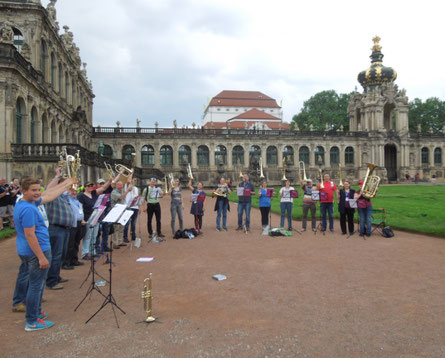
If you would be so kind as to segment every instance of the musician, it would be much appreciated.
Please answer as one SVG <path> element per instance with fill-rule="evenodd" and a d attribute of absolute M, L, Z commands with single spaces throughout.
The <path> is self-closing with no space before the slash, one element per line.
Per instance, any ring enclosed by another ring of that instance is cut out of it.
<path fill-rule="evenodd" d="M 77 189 L 70 189 L 70 196 L 68 197 L 70 205 L 75 217 L 70 231 L 68 246 L 64 261 L 62 267 L 64 269 L 71 269 L 75 266 L 80 266 L 85 264 L 78 259 L 79 244 L 81 240 L 84 235 L 85 229 L 85 225 L 83 209 L 82 204 L 78 201 L 77 196 Z"/>
<path fill-rule="evenodd" d="M 133 186 L 129 185 L 125 191 L 124 188 L 124 184 L 120 181 L 118 181 L 114 190 L 112 191 L 110 199 L 111 201 L 111 207 L 113 207 L 117 204 L 126 204 L 125 199 L 128 194 L 133 190 Z M 113 245 L 113 249 L 118 248 L 121 246 L 127 246 L 127 243 L 123 243 L 123 236 L 124 226 L 116 223 L 114 225 L 113 223 L 114 233 L 112 237 Z"/>
<path fill-rule="evenodd" d="M 350 182 L 345 180 L 343 188 L 339 190 L 339 195 L 338 210 L 340 214 L 340 224 L 342 232 L 342 236 L 347 234 L 346 225 L 347 220 L 349 233 L 351 235 L 355 234 L 354 233 L 354 223 L 353 219 L 354 217 L 355 209 L 351 207 L 350 203 L 350 199 L 354 199 L 355 190 L 350 187 Z"/>
<path fill-rule="evenodd" d="M 312 226 L 312 230 L 315 231 L 316 229 L 316 202 L 312 200 L 312 191 L 317 189 L 313 183 L 311 179 L 307 179 L 301 186 L 303 190 L 303 205 L 302 228 L 302 232 L 306 231 L 308 211 L 310 210 L 311 216 Z"/>
<path fill-rule="evenodd" d="M 203 202 L 197 199 L 192 202 L 192 204 L 190 212 L 194 216 L 195 222 L 195 229 L 199 231 L 200 234 L 204 233 L 201 231 L 202 227 L 202 218 L 204 214 L 205 208 L 205 199 Z M 205 197 L 206 193 L 202 190 L 203 186 L 202 182 L 198 182 L 196 190 L 192 185 L 192 179 L 190 179 L 188 186 L 189 188 L 192 192 L 192 194 L 198 194 L 198 197 L 204 195 Z"/>
<path fill-rule="evenodd" d="M 364 198 L 361 194 L 361 190 L 355 191 L 354 197 L 357 201 L 358 210 L 360 218 L 360 236 L 362 237 L 366 234 L 366 236 L 371 236 L 372 219 L 372 215 L 373 209 L 371 199 Z M 364 182 L 360 180 L 359 185 L 360 189 Z M 365 224 L 366 226 L 366 233 L 365 232 Z"/>
<path fill-rule="evenodd" d="M 139 206 L 138 208 L 137 203 L 133 206 L 130 205 L 135 201 L 135 199 L 139 197 L 139 190 L 136 186 L 137 182 L 137 178 L 132 178 L 131 183 L 132 189 L 125 198 L 125 202 L 129 210 L 133 211 L 133 214 L 127 222 L 124 228 L 123 237 L 124 238 L 123 243 L 129 243 L 128 234 L 129 228 L 131 228 L 131 233 L 132 241 L 135 241 L 136 237 L 136 225 L 138 217 L 139 211 Z M 124 190 L 128 190 L 129 185 L 125 183 Z"/>
<path fill-rule="evenodd" d="M 10 223 L 10 227 L 14 229 L 13 210 L 13 206 L 9 204 L 11 203 L 10 197 L 12 193 L 12 189 L 6 182 L 6 178 L 0 178 L 0 230 L 3 230 L 3 218 L 8 216 Z"/>
<path fill-rule="evenodd" d="M 222 215 L 222 222 L 223 220 L 222 229 L 227 232 L 227 211 L 230 210 L 229 201 L 227 195 L 231 193 L 231 190 L 226 182 L 224 177 L 221 177 L 220 181 L 215 191 L 216 195 L 216 199 L 214 211 L 217 211 L 216 224 L 216 230 L 221 232 L 221 213 Z"/>
<path fill-rule="evenodd" d="M 291 196 L 291 191 L 295 189 L 291 185 L 290 179 L 286 180 L 285 187 L 280 188 L 280 202 L 281 216 L 280 227 L 284 228 L 285 215 L 287 211 L 288 226 L 288 230 L 292 232 L 292 215 L 293 199 Z"/>
<path fill-rule="evenodd" d="M 50 265 L 51 259 L 51 247 L 49 234 L 44 220 L 40 212 L 36 207 L 54 200 L 72 185 L 72 179 L 67 179 L 62 183 L 43 193 L 40 191 L 40 181 L 30 177 L 22 179 L 22 188 L 23 198 L 17 203 L 14 214 L 17 232 L 17 252 L 21 260 L 21 264 L 18 275 L 14 295 L 13 311 L 20 312 L 19 305 L 24 306 L 26 301 L 26 320 L 25 331 L 31 331 L 49 328 L 54 325 L 54 322 L 44 320 L 47 316 L 42 310 L 41 305 L 42 297 L 46 279 Z"/>
<path fill-rule="evenodd" d="M 175 227 L 175 223 L 176 215 L 178 216 L 179 226 L 179 230 L 183 231 L 183 212 L 182 193 L 182 189 L 180 186 L 180 182 L 178 178 L 174 178 L 174 185 L 170 189 L 169 193 L 171 196 L 171 208 L 170 206 L 171 214 L 171 226 L 173 238 L 176 232 Z"/>
<path fill-rule="evenodd" d="M 261 214 L 262 224 L 262 229 L 264 230 L 269 224 L 269 214 L 271 206 L 271 198 L 267 196 L 267 181 L 264 180 L 261 185 L 258 192 L 259 196 L 259 206 Z"/>
<path fill-rule="evenodd" d="M 247 212 L 246 213 L 245 224 L 245 228 L 248 232 L 250 228 L 250 221 L 251 199 L 251 195 L 255 194 L 253 184 L 249 180 L 249 175 L 246 173 L 243 174 L 243 181 L 237 186 L 244 188 L 244 193 L 248 188 L 251 194 L 249 195 L 240 195 L 238 205 L 238 228 L 235 230 L 243 230 L 243 211 Z"/>
<path fill-rule="evenodd" d="M 322 221 L 322 230 L 325 231 L 327 227 L 326 217 L 328 213 L 329 219 L 329 228 L 330 232 L 334 232 L 333 208 L 334 198 L 334 193 L 336 194 L 338 189 L 333 181 L 330 181 L 330 175 L 325 173 L 323 184 L 324 188 L 319 188 L 320 192 L 323 192 L 327 194 L 327 200 L 320 200 L 320 206 Z"/>
<path fill-rule="evenodd" d="M 156 182 L 157 178 L 151 178 L 148 187 L 144 189 L 142 195 L 144 198 L 143 207 L 143 211 L 147 213 L 147 227 L 150 239 L 153 237 L 152 220 L 154 213 L 156 220 L 156 230 L 158 237 L 164 238 L 166 236 L 161 233 L 161 209 L 159 199 L 163 197 L 163 192 L 159 189 L 155 187 Z"/>

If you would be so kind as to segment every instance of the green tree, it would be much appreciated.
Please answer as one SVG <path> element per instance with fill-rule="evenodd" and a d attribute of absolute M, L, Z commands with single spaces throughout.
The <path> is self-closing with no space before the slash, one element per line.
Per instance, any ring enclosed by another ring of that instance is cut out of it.
<path fill-rule="evenodd" d="M 418 126 L 420 123 L 423 132 L 427 132 L 432 128 L 434 132 L 438 132 L 442 130 L 442 129 L 445 124 L 445 102 L 436 97 L 432 97 L 427 99 L 423 103 L 421 99 L 417 98 L 410 102 L 409 119 L 409 125 L 410 131 L 417 131 Z"/>
<path fill-rule="evenodd" d="M 351 94 L 337 94 L 335 90 L 329 90 L 327 91 L 323 91 L 316 94 L 306 101 L 304 103 L 300 113 L 295 115 L 294 114 L 291 125 L 293 129 L 296 123 L 300 130 L 309 130 L 311 123 L 314 130 L 325 130 L 327 123 L 329 130 L 334 130 L 339 129 L 342 124 L 345 130 L 349 130 L 349 118 L 347 109 Z"/>

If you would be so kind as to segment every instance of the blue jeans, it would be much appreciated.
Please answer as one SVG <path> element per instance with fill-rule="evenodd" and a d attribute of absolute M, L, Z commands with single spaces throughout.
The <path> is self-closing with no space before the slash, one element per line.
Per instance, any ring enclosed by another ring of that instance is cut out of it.
<path fill-rule="evenodd" d="M 369 206 L 365 208 L 358 208 L 358 210 L 360 218 L 360 234 L 365 234 L 365 224 L 366 226 L 366 234 L 369 235 L 371 234 L 372 218 L 373 206 Z"/>
<path fill-rule="evenodd" d="M 222 225 L 223 229 L 227 230 L 227 218 L 228 202 L 223 200 L 219 200 L 218 204 L 217 209 L 216 226 L 218 230 L 221 229 L 220 223 L 221 221 L 221 213 L 222 215 L 223 223 Z"/>
<path fill-rule="evenodd" d="M 126 224 L 124 228 L 124 232 L 123 234 L 124 240 L 128 240 L 128 230 L 131 223 L 131 232 L 132 240 L 135 240 L 136 238 L 136 234 L 135 232 L 137 219 L 138 217 L 139 209 L 128 209 L 134 212 L 130 219 Z"/>
<path fill-rule="evenodd" d="M 19 256 L 22 262 L 17 279 L 15 292 L 14 295 L 14 300 L 20 297 L 20 301 L 26 301 L 26 322 L 29 324 L 34 324 L 41 312 L 41 302 L 46 280 L 48 269 L 40 269 L 40 265 L 37 256 L 33 255 Z M 49 262 L 51 265 L 51 250 L 43 252 Z"/>
<path fill-rule="evenodd" d="M 293 203 L 291 202 L 280 202 L 281 216 L 280 227 L 284 227 L 285 215 L 285 213 L 287 210 L 288 227 L 289 230 L 292 230 L 292 211 Z"/>
<path fill-rule="evenodd" d="M 329 216 L 329 229 L 332 231 L 334 229 L 333 212 L 333 203 L 325 203 L 321 202 L 320 205 L 321 212 L 322 224 L 323 228 L 326 229 L 327 227 L 326 216 L 327 212 Z"/>
<path fill-rule="evenodd" d="M 239 203 L 238 206 L 238 227 L 242 227 L 243 225 L 243 211 L 247 212 L 246 213 L 245 225 L 248 230 L 250 226 L 250 215 L 251 203 Z"/>
<path fill-rule="evenodd" d="M 70 229 L 64 228 L 57 226 L 51 225 L 48 227 L 49 237 L 50 235 L 51 251 L 52 260 L 48 273 L 46 283 L 48 287 L 52 287 L 58 284 L 60 279 L 60 271 L 62 263 L 63 250 L 66 245 L 67 248 L 67 244 L 69 240 Z"/>
<path fill-rule="evenodd" d="M 82 250 L 81 257 L 83 258 L 86 254 L 90 254 L 91 255 L 95 254 L 94 250 L 97 237 L 98 230 L 99 228 L 99 224 L 97 223 L 94 227 L 90 227 L 87 223 L 87 227 L 86 231 L 85 236 L 82 243 Z"/>

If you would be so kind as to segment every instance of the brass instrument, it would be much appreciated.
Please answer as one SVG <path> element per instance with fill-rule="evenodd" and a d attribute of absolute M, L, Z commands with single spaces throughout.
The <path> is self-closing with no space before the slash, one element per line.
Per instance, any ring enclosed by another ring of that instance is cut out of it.
<path fill-rule="evenodd" d="M 187 168 L 187 172 L 189 179 L 193 180 L 194 179 L 192 173 L 192 171 L 190 163 L 189 163 Z"/>
<path fill-rule="evenodd" d="M 79 150 L 76 154 L 76 157 L 72 155 L 68 155 L 67 152 L 66 146 L 62 146 L 62 151 L 59 155 L 59 160 L 58 165 L 61 169 L 63 178 L 73 178 L 73 184 L 71 188 L 77 190 L 77 183 L 79 172 L 78 170 L 80 166 L 80 161 Z"/>
<path fill-rule="evenodd" d="M 219 187 L 213 192 L 212 193 L 212 198 L 214 198 L 218 196 L 225 197 L 226 197 L 228 191 L 227 188 L 228 188 L 227 184 L 223 185 L 225 186 Z"/>
<path fill-rule="evenodd" d="M 286 174 L 285 176 L 286 172 L 286 169 L 287 159 L 285 156 L 283 159 L 283 176 L 281 180 L 283 181 L 287 181 Z"/>
<path fill-rule="evenodd" d="M 342 179 L 341 167 L 339 167 L 339 188 L 343 188 L 344 187 Z"/>
<path fill-rule="evenodd" d="M 168 193 L 169 189 L 167 176 L 165 176 L 163 180 L 163 189 L 164 193 Z"/>
<path fill-rule="evenodd" d="M 320 178 L 320 189 L 324 189 L 323 179 L 323 175 L 322 170 L 323 169 L 319 168 Z"/>
<path fill-rule="evenodd" d="M 111 165 L 105 162 L 104 162 L 106 170 L 107 170 L 109 177 L 110 178 L 115 178 L 116 176 L 116 175 Z"/>
<path fill-rule="evenodd" d="M 263 171 L 263 166 L 262 157 L 260 157 L 260 162 L 259 160 L 260 168 L 260 179 L 266 178 L 265 177 Z"/>
<path fill-rule="evenodd" d="M 156 318 L 152 316 L 152 298 L 153 300 L 152 291 L 152 273 L 150 273 L 148 279 L 147 277 L 144 281 L 143 291 L 141 293 L 141 297 L 143 300 L 143 306 L 147 316 L 146 317 L 144 321 L 148 323 L 150 323 L 156 320 Z"/>
<path fill-rule="evenodd" d="M 242 179 L 244 177 L 243 174 L 242 170 L 242 166 L 240 164 L 240 175 L 239 175 Z"/>
<path fill-rule="evenodd" d="M 299 161 L 299 173 L 300 185 L 303 179 L 304 182 L 307 182 L 307 178 L 305 170 L 305 165 L 304 161 Z M 303 170 L 303 178 L 302 180 L 301 174 L 301 170 Z"/>
<path fill-rule="evenodd" d="M 133 173 L 133 170 L 128 168 L 121 164 L 116 164 L 115 167 L 116 172 L 119 174 L 120 174 L 120 181 L 125 184 L 125 183 L 129 182 L 130 178 Z"/>
<path fill-rule="evenodd" d="M 72 189 L 77 190 L 78 190 L 78 185 L 80 181 L 80 171 L 81 163 L 80 154 L 80 150 L 77 150 L 77 152 L 74 157 L 75 158 L 73 163 L 72 166 L 72 178 L 73 180 Z"/>
<path fill-rule="evenodd" d="M 365 198 L 370 199 L 375 197 L 378 189 L 379 184 L 381 180 L 382 179 L 378 176 L 372 174 L 377 165 L 372 164 L 370 163 L 366 163 L 367 167 L 368 167 L 364 182 L 361 188 L 361 195 Z"/>
<path fill-rule="evenodd" d="M 169 173 L 168 176 L 168 178 L 170 182 L 170 189 L 173 189 L 175 186 L 175 181 L 173 173 Z"/>

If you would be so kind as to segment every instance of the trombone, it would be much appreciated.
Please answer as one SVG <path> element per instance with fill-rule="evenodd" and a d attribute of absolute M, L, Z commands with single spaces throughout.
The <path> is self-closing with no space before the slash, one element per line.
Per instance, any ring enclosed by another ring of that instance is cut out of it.
<path fill-rule="evenodd" d="M 284 157 L 282 162 L 283 164 L 283 176 L 281 180 L 283 181 L 287 181 L 286 174 L 286 169 L 287 159 L 288 158 Z"/>
<path fill-rule="evenodd" d="M 302 184 L 302 180 L 305 182 L 307 182 L 307 178 L 305 170 L 305 165 L 304 161 L 299 161 L 299 174 L 300 184 Z M 302 179 L 301 175 L 301 171 L 303 171 L 303 179 Z"/>
<path fill-rule="evenodd" d="M 194 179 L 192 173 L 192 171 L 190 163 L 189 163 L 187 168 L 187 172 L 189 179 L 193 180 Z"/>

